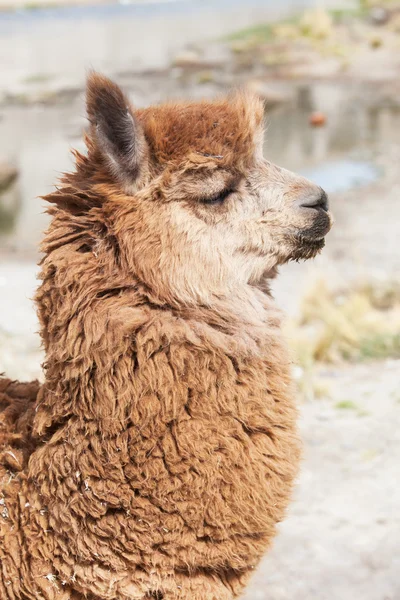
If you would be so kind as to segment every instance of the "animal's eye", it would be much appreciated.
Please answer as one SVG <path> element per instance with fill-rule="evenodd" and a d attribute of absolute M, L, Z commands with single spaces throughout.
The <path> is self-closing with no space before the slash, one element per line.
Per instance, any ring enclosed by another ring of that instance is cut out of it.
<path fill-rule="evenodd" d="M 228 189 L 218 193 L 212 196 L 203 198 L 202 201 L 203 204 L 212 205 L 222 204 L 228 197 L 228 196 L 232 194 L 233 190 L 232 189 Z"/>

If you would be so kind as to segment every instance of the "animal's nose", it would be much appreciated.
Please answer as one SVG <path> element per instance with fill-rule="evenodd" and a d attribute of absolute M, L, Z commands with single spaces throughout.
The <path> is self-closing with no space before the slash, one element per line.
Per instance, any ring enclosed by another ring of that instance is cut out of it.
<path fill-rule="evenodd" d="M 321 188 L 317 188 L 313 193 L 305 194 L 298 200 L 297 204 L 302 208 L 310 208 L 321 209 L 328 213 L 329 208 L 328 197 L 325 191 Z"/>

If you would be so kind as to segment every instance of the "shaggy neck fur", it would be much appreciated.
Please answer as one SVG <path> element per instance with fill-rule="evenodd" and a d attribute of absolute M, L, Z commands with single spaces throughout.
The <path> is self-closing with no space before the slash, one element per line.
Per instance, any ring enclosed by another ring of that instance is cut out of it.
<path fill-rule="evenodd" d="M 169 295 L 167 304 L 163 288 L 161 293 L 135 273 L 135 257 L 125 250 L 122 258 L 120 244 L 125 244 L 125 239 L 107 231 L 93 208 L 91 216 L 72 214 L 57 207 L 51 210 L 53 221 L 42 247 L 45 254 L 40 277 L 42 282 L 36 297 L 41 324 L 43 342 L 46 349 L 46 383 L 43 387 L 33 430 L 39 435 L 74 416 L 96 423 L 102 435 L 121 432 L 124 428 L 126 407 L 115 376 L 120 360 L 133 351 L 138 354 L 137 360 L 146 361 L 147 357 L 160 350 L 158 336 L 162 335 L 164 348 L 175 342 L 191 342 L 209 351 L 218 352 L 241 358 L 260 357 L 267 351 L 272 360 L 279 335 L 280 315 L 273 305 L 271 298 L 256 287 L 248 285 L 236 290 L 207 296 L 208 303 L 200 304 L 186 294 L 186 304 L 179 298 Z M 97 401 L 94 391 L 89 393 L 93 376 L 109 378 L 112 389 L 106 408 Z M 63 193 L 70 204 L 72 196 L 80 203 L 86 192 L 68 186 L 65 190 L 58 190 L 57 201 Z M 154 344 L 149 341 L 144 349 L 140 342 L 142 335 L 148 337 L 152 328 L 156 333 Z M 126 388 L 126 382 L 120 381 L 122 388 Z M 128 405 L 133 400 L 127 396 Z"/>

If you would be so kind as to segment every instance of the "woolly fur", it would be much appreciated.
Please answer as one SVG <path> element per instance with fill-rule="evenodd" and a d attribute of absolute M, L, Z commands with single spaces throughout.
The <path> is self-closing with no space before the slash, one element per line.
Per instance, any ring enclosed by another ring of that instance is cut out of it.
<path fill-rule="evenodd" d="M 88 95 L 91 128 L 87 136 L 88 156 L 76 153 L 76 171 L 64 177 L 61 187 L 48 197 L 52 221 L 42 246 L 41 283 L 36 298 L 46 356 L 44 384 L 20 384 L 4 379 L 0 383 L 0 600 L 141 600 L 146 599 L 227 600 L 237 596 L 275 535 L 275 525 L 284 517 L 299 459 L 296 418 L 289 373 L 289 359 L 280 333 L 280 317 L 269 296 L 260 287 L 245 285 L 234 293 L 213 295 L 202 301 L 193 286 L 173 285 L 175 241 L 172 232 L 160 251 L 152 232 L 159 228 L 171 183 L 203 167 L 234 179 L 244 173 L 253 158 L 255 133 L 262 121 L 262 107 L 257 99 L 240 95 L 211 103 L 168 105 L 132 112 L 129 121 L 140 133 L 129 161 L 115 169 L 115 155 L 107 160 L 97 138 L 94 102 L 97 87 L 109 85 L 106 80 L 92 75 Z M 144 194 L 152 198 L 143 214 Z M 154 253 L 158 260 L 140 258 Z M 125 174 L 132 164 L 132 179 Z"/>

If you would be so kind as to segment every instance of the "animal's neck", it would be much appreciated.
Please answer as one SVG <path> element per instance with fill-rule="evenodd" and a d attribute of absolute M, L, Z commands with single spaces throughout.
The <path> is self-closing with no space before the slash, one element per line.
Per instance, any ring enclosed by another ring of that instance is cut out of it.
<path fill-rule="evenodd" d="M 104 435 L 116 434 L 124 425 L 124 403 L 132 401 L 134 372 L 139 360 L 146 360 L 146 354 L 158 351 L 161 345 L 176 344 L 192 344 L 232 356 L 261 355 L 269 338 L 275 338 L 280 317 L 268 296 L 255 288 L 245 286 L 229 297 L 218 297 L 208 306 L 171 307 L 164 305 L 142 284 L 133 275 L 123 276 L 119 270 L 113 249 L 102 247 L 94 249 L 79 237 L 75 239 L 67 227 L 55 239 L 67 239 L 68 243 L 51 246 L 51 234 L 46 241 L 47 254 L 42 263 L 42 282 L 36 297 L 46 355 L 45 369 L 46 381 L 39 398 L 34 428 L 37 434 L 42 435 L 71 419 L 78 419 L 86 423 L 90 421 Z"/>

